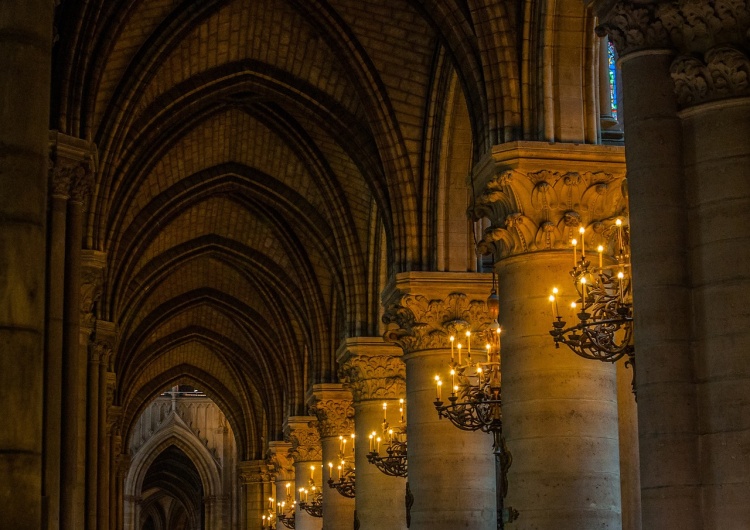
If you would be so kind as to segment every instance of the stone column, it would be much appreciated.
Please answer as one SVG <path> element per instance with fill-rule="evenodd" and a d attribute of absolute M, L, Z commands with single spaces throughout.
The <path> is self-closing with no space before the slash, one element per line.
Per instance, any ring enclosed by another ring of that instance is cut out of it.
<path fill-rule="evenodd" d="M 109 422 L 110 415 L 109 411 L 113 403 L 116 380 L 114 373 L 108 371 L 115 346 L 116 336 L 116 327 L 113 323 L 105 321 L 97 321 L 96 343 L 102 351 L 99 367 L 98 425 L 97 446 L 98 473 L 97 478 L 97 501 L 98 513 L 96 529 L 107 530 L 109 526 L 110 462 L 109 450 L 111 443 L 110 439 L 112 426 Z"/>
<path fill-rule="evenodd" d="M 267 514 L 268 510 L 268 498 L 272 495 L 271 480 L 268 467 L 264 460 L 252 460 L 238 463 L 238 473 L 244 492 L 244 503 L 245 522 L 246 526 L 244 530 L 256 530 L 260 528 L 262 521 L 262 516 Z M 206 519 L 208 522 L 209 517 L 207 512 Z"/>
<path fill-rule="evenodd" d="M 588 252 L 592 253 L 603 240 L 600 234 L 618 215 L 627 216 L 627 205 L 621 189 L 625 173 L 622 149 L 613 147 L 521 142 L 496 146 L 478 168 L 476 179 L 485 187 L 476 201 L 476 217 L 488 217 L 491 222 L 479 250 L 495 255 L 500 305 L 499 322 L 502 328 L 502 384 L 504 434 L 513 459 L 508 474 L 507 504 L 521 513 L 513 529 L 553 530 L 591 528 L 618 529 L 622 528 L 616 369 L 612 364 L 580 358 L 567 348 L 556 349 L 549 333 L 553 319 L 547 295 L 556 286 L 566 303 L 558 304 L 564 314 L 575 291 L 569 274 L 574 258 L 570 240 L 578 236 L 578 226 L 584 226 Z"/>
<path fill-rule="evenodd" d="M 379 431 L 383 415 L 382 403 L 387 403 L 389 410 L 398 410 L 398 399 L 406 397 L 405 366 L 401 358 L 403 351 L 393 344 L 385 343 L 381 337 L 347 338 L 338 349 L 339 375 L 352 394 L 355 414 L 356 474 L 356 516 L 363 530 L 377 530 L 381 528 L 396 530 L 406 530 L 405 492 L 406 478 L 387 476 L 367 461 L 366 455 L 369 449 L 369 434 L 374 430 Z"/>
<path fill-rule="evenodd" d="M 119 467 L 120 467 L 118 459 L 122 449 L 122 439 L 120 435 L 122 416 L 122 409 L 120 406 L 110 405 L 107 412 L 107 419 L 108 439 L 109 447 L 107 451 L 108 459 L 108 467 L 109 473 L 105 488 L 109 499 L 107 502 L 109 509 L 107 526 L 102 527 L 98 530 L 117 530 L 118 526 L 118 483 L 122 484 Z M 108 378 L 108 394 L 107 401 L 110 402 L 110 388 L 113 393 L 116 388 L 116 378 Z"/>
<path fill-rule="evenodd" d="M 85 527 L 84 521 L 85 509 L 84 502 L 85 472 L 85 428 L 86 374 L 88 339 L 90 335 L 94 297 L 89 296 L 97 291 L 95 285 L 101 286 L 101 281 L 86 286 L 82 293 L 82 242 L 83 210 L 94 181 L 95 157 L 89 146 L 78 145 L 81 156 L 72 174 L 71 195 L 68 204 L 65 249 L 65 265 L 64 288 L 65 297 L 64 318 L 64 341 L 62 410 L 63 414 L 61 481 L 64 486 L 61 493 L 61 529 L 66 530 L 79 530 Z M 84 330 L 81 325 L 82 315 L 88 326 Z"/>
<path fill-rule="evenodd" d="M 295 477 L 292 457 L 289 454 L 292 448 L 291 442 L 273 441 L 269 443 L 268 457 L 267 460 L 274 484 L 274 497 L 277 503 L 284 503 L 286 508 L 292 505 L 295 499 Z M 277 519 L 276 530 L 282 530 L 286 527 Z"/>
<path fill-rule="evenodd" d="M 450 357 L 449 335 L 458 327 L 480 333 L 491 324 L 485 301 L 490 292 L 490 275 L 475 273 L 401 273 L 396 276 L 395 282 L 383 295 L 385 310 L 383 321 L 390 326 L 384 338 L 403 347 L 406 369 L 408 460 L 409 487 L 413 495 L 413 505 L 410 512 L 412 530 L 454 530 L 458 528 L 471 528 L 477 530 L 495 530 L 497 526 L 496 486 L 492 448 L 492 437 L 484 433 L 462 431 L 444 419 L 439 419 L 433 403 L 436 397 L 434 376 L 447 374 Z"/>
<path fill-rule="evenodd" d="M 633 241 L 634 293 L 638 358 L 639 418 L 644 528 L 683 529 L 743 527 L 750 521 L 750 509 L 745 501 L 749 492 L 750 458 L 744 449 L 749 443 L 747 412 L 750 403 L 747 363 L 737 361 L 749 348 L 747 298 L 750 292 L 743 265 L 749 260 L 744 225 L 748 210 L 747 158 L 750 151 L 748 136 L 748 36 L 750 29 L 750 12 L 747 2 L 692 2 L 681 0 L 659 4 L 627 1 L 601 7 L 599 33 L 608 34 L 621 56 Z"/>
<path fill-rule="evenodd" d="M 0 312 L 0 398 L 6 417 L 14 420 L 0 430 L 0 510 L 4 526 L 19 530 L 38 529 L 42 523 L 42 461 L 43 419 L 45 275 L 48 137 L 53 10 L 54 3 L 48 0 L 7 0 L 0 8 L 0 69 L 3 73 L 0 80 L 0 191 Z"/>
<path fill-rule="evenodd" d="M 351 442 L 350 435 L 354 433 L 354 410 L 352 406 L 352 396 L 350 391 L 345 389 L 341 383 L 315 384 L 308 400 L 309 412 L 318 419 L 317 425 L 320 436 L 322 452 L 322 483 L 324 511 L 323 524 L 323 530 L 349 530 L 353 527 L 355 506 L 354 499 L 344 497 L 328 485 L 330 474 L 329 462 L 333 463 L 334 471 L 340 460 L 340 436 L 344 436 Z M 349 442 L 348 451 L 354 450 Z"/>
<path fill-rule="evenodd" d="M 316 487 L 321 488 L 322 449 L 320 443 L 320 438 L 316 424 L 316 418 L 309 416 L 291 416 L 284 422 L 284 433 L 285 439 L 292 443 L 291 456 L 294 461 L 295 477 L 295 493 L 299 502 L 299 488 L 310 489 L 309 481 L 311 473 L 310 466 L 314 465 L 316 469 L 314 480 Z M 322 530 L 322 518 L 315 518 L 297 506 L 295 530 Z"/>

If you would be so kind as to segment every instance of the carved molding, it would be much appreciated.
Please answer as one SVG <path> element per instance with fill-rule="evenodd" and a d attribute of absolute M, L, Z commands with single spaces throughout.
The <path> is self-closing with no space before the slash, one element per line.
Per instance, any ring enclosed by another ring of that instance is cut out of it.
<path fill-rule="evenodd" d="M 310 421 L 304 424 L 287 425 L 284 433 L 285 441 L 291 442 L 292 446 L 289 450 L 289 454 L 295 463 L 300 462 L 318 462 L 322 461 L 322 447 L 320 441 L 320 434 L 317 425 L 317 421 Z"/>
<path fill-rule="evenodd" d="M 490 179 L 482 193 L 478 197 L 472 215 L 476 220 L 486 216 L 491 222 L 477 248 L 482 254 L 492 254 L 498 260 L 514 255 L 569 247 L 572 239 L 579 238 L 578 229 L 582 225 L 586 228 L 585 239 L 588 248 L 595 249 L 598 245 L 607 243 L 603 235 L 615 217 L 625 215 L 627 211 L 627 201 L 623 183 L 625 175 L 601 171 L 593 172 L 569 172 L 544 170 L 534 171 L 522 171 L 514 169 L 505 171 Z"/>
<path fill-rule="evenodd" d="M 268 483 L 272 481 L 271 473 L 268 466 L 265 461 L 245 461 L 239 463 L 237 468 L 238 474 L 238 478 L 242 485 L 262 483 Z"/>
<path fill-rule="evenodd" d="M 370 400 L 397 399 L 405 396 L 405 364 L 401 358 L 388 355 L 352 355 L 339 367 L 339 378 L 352 393 L 355 402 Z"/>
<path fill-rule="evenodd" d="M 678 104 L 685 107 L 716 100 L 746 96 L 750 95 L 750 60 L 747 54 L 735 48 L 729 47 L 718 47 L 707 51 L 702 59 L 692 55 L 679 56 L 673 61 L 670 72 L 675 85 L 675 90 L 678 100 Z"/>
<path fill-rule="evenodd" d="M 406 353 L 423 350 L 447 348 L 449 335 L 469 330 L 474 334 L 483 332 L 488 329 L 492 321 L 485 300 L 470 299 L 466 294 L 454 292 L 442 299 L 431 299 L 418 294 L 404 294 L 398 295 L 386 305 L 383 320 L 388 327 L 384 335 L 384 341 L 398 344 Z"/>
<path fill-rule="evenodd" d="M 340 435 L 348 435 L 354 432 L 354 412 L 351 399 L 315 399 L 314 403 L 309 406 L 309 413 L 318 419 L 317 425 L 321 438 L 337 437 Z"/>
<path fill-rule="evenodd" d="M 750 11 L 747 0 L 674 0 L 663 2 L 637 2 L 633 0 L 624 0 L 616 3 L 608 13 L 600 18 L 601 23 L 597 28 L 597 33 L 601 36 L 608 35 L 615 46 L 620 56 L 644 49 L 664 49 L 675 50 L 680 53 L 704 53 L 708 50 L 717 46 L 740 45 L 747 42 L 750 25 Z"/>
<path fill-rule="evenodd" d="M 96 146 L 90 142 L 54 131 L 50 131 L 49 179 L 52 196 L 82 203 L 89 197 L 95 183 L 95 174 L 97 169 L 98 161 Z"/>

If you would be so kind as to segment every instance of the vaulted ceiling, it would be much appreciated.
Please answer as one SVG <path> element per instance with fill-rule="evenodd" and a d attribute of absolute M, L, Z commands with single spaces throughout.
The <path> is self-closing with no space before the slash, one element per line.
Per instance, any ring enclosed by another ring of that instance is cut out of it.
<path fill-rule="evenodd" d="M 97 180 L 85 222 L 85 247 L 106 252 L 107 266 L 97 317 L 117 323 L 119 343 L 113 368 L 118 377 L 117 402 L 124 407 L 127 426 L 162 389 L 182 381 L 205 389 L 228 415 L 246 458 L 261 452 L 260 436 L 276 436 L 286 415 L 304 412 L 304 391 L 310 383 L 336 380 L 335 350 L 344 336 L 378 335 L 379 295 L 387 277 L 396 272 L 434 268 L 439 228 L 434 206 L 447 152 L 463 165 L 460 183 L 472 159 L 495 143 L 518 136 L 520 128 L 519 62 L 515 59 L 517 3 L 452 0 L 66 0 L 57 11 L 52 129 L 94 141 L 98 150 Z"/>

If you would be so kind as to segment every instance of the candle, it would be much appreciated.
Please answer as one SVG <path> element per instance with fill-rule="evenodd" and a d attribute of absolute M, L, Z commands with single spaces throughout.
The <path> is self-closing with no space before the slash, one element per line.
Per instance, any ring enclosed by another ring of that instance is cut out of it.
<path fill-rule="evenodd" d="M 619 281 L 619 285 L 620 303 L 624 302 L 623 282 L 624 276 L 624 272 L 620 271 L 617 276 Z"/>
<path fill-rule="evenodd" d="M 455 386 L 455 370 L 453 369 L 451 369 L 450 374 L 452 377 L 452 386 Z"/>
<path fill-rule="evenodd" d="M 623 254 L 623 249 L 622 226 L 622 220 L 618 218 L 617 220 L 616 218 L 617 233 L 618 245 L 618 254 L 621 255 Z"/>
<path fill-rule="evenodd" d="M 442 381 L 438 380 L 437 383 L 437 399 L 440 400 L 441 398 L 441 393 Z"/>
<path fill-rule="evenodd" d="M 373 450 L 373 438 L 374 438 L 373 434 L 370 434 L 369 437 L 369 452 L 372 452 Z"/>
<path fill-rule="evenodd" d="M 329 471 L 329 478 L 332 478 L 333 476 L 332 469 L 333 471 L 333 463 L 331 462 L 328 463 Z"/>
<path fill-rule="evenodd" d="M 340 482 L 341 478 L 341 473 L 342 467 L 340 464 L 338 467 L 337 465 L 338 475 L 338 479 Z"/>
<path fill-rule="evenodd" d="M 586 278 L 582 277 L 580 281 L 581 281 L 582 293 L 582 310 L 585 311 L 586 307 L 587 300 L 585 299 L 587 298 L 586 293 Z"/>
<path fill-rule="evenodd" d="M 287 498 L 289 497 L 290 493 L 291 483 L 286 483 L 286 494 Z"/>
<path fill-rule="evenodd" d="M 385 421 L 387 420 L 387 402 L 383 402 L 384 422 Z"/>
<path fill-rule="evenodd" d="M 346 444 L 348 440 L 347 439 L 342 437 L 343 439 L 343 451 L 341 451 L 341 454 L 344 455 L 346 451 Z"/>
<path fill-rule="evenodd" d="M 271 508 L 272 509 L 274 505 L 274 500 L 273 498 L 269 498 L 269 508 Z"/>
<path fill-rule="evenodd" d="M 597 249 L 599 256 L 599 266 L 600 272 L 603 268 L 603 253 L 604 247 L 600 244 Z"/>
<path fill-rule="evenodd" d="M 353 433 L 351 434 L 352 446 L 352 456 L 356 455 L 355 454 L 355 447 L 356 447 L 354 442 L 355 440 L 355 433 Z"/>
<path fill-rule="evenodd" d="M 377 437 L 376 441 L 377 443 L 377 451 L 379 454 L 380 445 L 381 441 L 381 437 Z"/>
<path fill-rule="evenodd" d="M 577 241 L 576 239 L 572 239 L 571 242 L 572 245 L 574 250 L 574 267 L 578 266 L 577 265 L 577 252 L 576 254 L 577 248 Z"/>
<path fill-rule="evenodd" d="M 549 301 L 550 301 L 552 307 L 552 311 L 553 319 L 557 316 L 555 312 L 555 297 L 554 295 L 550 295 L 549 297 Z"/>
<path fill-rule="evenodd" d="M 339 447 L 339 453 L 342 453 L 343 451 L 344 446 L 343 443 L 343 436 L 340 435 L 339 438 L 340 442 Z"/>
<path fill-rule="evenodd" d="M 461 343 L 459 343 L 457 344 L 458 356 L 458 364 L 461 365 L 461 351 L 462 347 Z"/>
<path fill-rule="evenodd" d="M 458 392 L 458 386 L 454 386 L 453 389 L 453 393 L 455 396 Z"/>
<path fill-rule="evenodd" d="M 466 331 L 467 343 L 467 356 L 470 361 L 471 358 L 471 333 L 470 331 Z"/>
<path fill-rule="evenodd" d="M 405 416 L 405 403 L 403 398 L 400 398 L 399 402 L 400 406 L 400 421 L 403 425 L 404 422 Z"/>
<path fill-rule="evenodd" d="M 555 317 L 559 316 L 559 310 L 557 300 L 558 290 L 555 286 L 552 291 L 554 296 L 554 300 L 553 317 Z M 497 333 L 499 334 L 500 333 L 500 329 L 498 327 Z"/>
<path fill-rule="evenodd" d="M 579 226 L 579 232 L 581 235 L 581 239 L 582 249 L 581 254 L 583 259 L 585 255 L 585 242 L 584 238 L 585 230 L 583 226 Z"/>
<path fill-rule="evenodd" d="M 455 337 L 451 335 L 450 337 L 451 349 L 451 363 L 455 362 L 454 361 L 454 345 Z"/>
<path fill-rule="evenodd" d="M 314 481 L 314 475 L 315 467 L 316 466 L 312 465 L 310 467 L 311 472 L 310 473 L 310 480 L 311 482 Z"/>

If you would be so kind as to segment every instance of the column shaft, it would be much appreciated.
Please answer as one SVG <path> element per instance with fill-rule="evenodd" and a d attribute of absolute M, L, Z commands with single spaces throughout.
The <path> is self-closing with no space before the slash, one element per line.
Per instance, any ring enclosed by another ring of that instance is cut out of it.
<path fill-rule="evenodd" d="M 58 530 L 60 523 L 61 436 L 62 430 L 61 414 L 63 349 L 63 323 L 65 256 L 65 242 L 67 195 L 52 195 L 49 223 L 47 287 L 46 349 L 44 394 L 45 398 L 44 443 L 44 481 L 43 494 L 46 499 L 46 526 L 48 530 Z"/>
<path fill-rule="evenodd" d="M 79 440 L 85 439 L 84 432 L 80 432 L 79 396 L 85 387 L 84 381 L 80 377 L 82 362 L 79 343 L 80 325 L 80 288 L 81 266 L 82 207 L 80 202 L 70 201 L 68 205 L 68 217 L 65 262 L 65 318 L 63 373 L 63 423 L 61 483 L 64 484 L 61 496 L 61 530 L 79 530 L 83 527 L 78 522 L 84 507 L 78 504 L 81 481 L 79 474 L 83 467 L 79 460 L 81 456 L 78 449 Z"/>
<path fill-rule="evenodd" d="M 621 529 L 617 393 L 615 366 L 608 363 L 580 358 L 564 346 L 556 350 L 549 334 L 551 316 L 547 295 L 552 286 L 562 287 L 561 292 L 572 291 L 568 274 L 573 252 L 537 252 L 508 257 L 497 264 L 500 299 L 500 321 L 502 328 L 503 420 L 507 443 L 513 459 L 508 475 L 507 504 L 520 512 L 520 518 L 512 524 L 514 529 L 578 530 L 584 528 Z"/>
<path fill-rule="evenodd" d="M 99 381 L 99 413 L 98 424 L 99 428 L 98 441 L 98 462 L 97 495 L 98 515 L 97 530 L 108 530 L 109 526 L 110 466 L 110 457 L 109 450 L 111 442 L 107 419 L 108 413 L 108 401 L 107 397 L 109 385 L 107 359 L 100 364 Z"/>
<path fill-rule="evenodd" d="M 696 324 L 693 332 L 692 348 L 696 370 L 700 439 L 701 493 L 705 528 L 741 528 L 750 524 L 750 507 L 747 501 L 750 488 L 750 367 L 747 358 L 750 347 L 750 238 L 744 228 L 750 220 L 750 179 L 747 173 L 750 161 L 750 99 L 727 99 L 682 111 L 686 182 L 688 186 L 688 199 L 693 320 Z"/>
<path fill-rule="evenodd" d="M 665 52 L 645 52 L 628 55 L 622 59 L 625 129 L 628 145 L 626 153 L 631 217 L 633 283 L 635 315 L 635 342 L 637 349 L 638 414 L 641 467 L 643 527 L 667 530 L 693 530 L 701 527 L 699 488 L 696 399 L 690 350 L 690 297 L 687 264 L 687 214 L 682 163 L 681 127 L 677 112 L 673 83 L 669 76 L 672 55 Z"/>
<path fill-rule="evenodd" d="M 310 490 L 309 480 L 311 472 L 310 466 L 314 465 L 317 473 L 316 484 L 320 487 L 321 476 L 320 469 L 323 461 L 299 461 L 294 463 L 295 473 L 295 490 L 297 493 L 298 505 L 299 503 L 299 489 L 304 488 Z M 295 525 L 295 530 L 321 530 L 323 526 L 323 518 L 314 517 L 309 514 L 298 506 L 296 514 Z M 312 491 L 310 491 L 308 499 L 312 501 Z"/>
<path fill-rule="evenodd" d="M 18 530 L 39 529 L 42 518 L 42 464 L 43 384 L 45 252 L 48 140 L 53 3 L 47 0 L 6 0 L 0 9 L 0 69 L 4 74 L 0 79 L 0 169 L 0 321 L 0 398 L 7 418 L 14 419 L 0 430 L 0 508 L 4 526 Z"/>
<path fill-rule="evenodd" d="M 86 440 L 86 527 L 90 530 L 95 530 L 98 518 L 97 510 L 98 496 L 98 478 L 99 414 L 99 388 L 100 378 L 99 374 L 101 363 L 99 358 L 90 354 L 87 366 Z"/>

